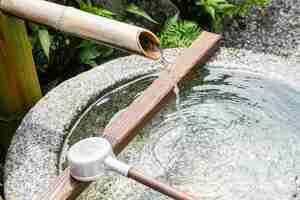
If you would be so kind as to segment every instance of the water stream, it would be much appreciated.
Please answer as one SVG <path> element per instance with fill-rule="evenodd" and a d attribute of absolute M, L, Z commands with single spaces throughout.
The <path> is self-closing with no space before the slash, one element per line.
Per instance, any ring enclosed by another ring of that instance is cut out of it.
<path fill-rule="evenodd" d="M 161 57 L 160 62 L 162 66 L 161 70 L 164 70 L 168 72 L 170 78 L 174 83 L 174 87 L 173 91 L 175 95 L 175 100 L 176 112 L 178 115 L 179 120 L 178 123 L 180 128 L 178 141 L 179 139 L 185 143 L 186 142 L 186 133 L 189 131 L 187 127 L 188 122 L 184 115 L 183 110 L 181 107 L 181 103 L 180 90 L 179 86 L 174 75 L 175 74 L 174 69 L 174 64 L 168 61 L 164 55 L 163 50 L 160 50 L 161 54 Z M 183 152 L 180 156 L 176 155 L 178 153 L 172 154 L 174 153 L 170 153 L 168 156 L 167 160 L 167 166 L 165 166 L 161 163 L 159 159 L 155 160 L 160 163 L 160 166 L 165 169 L 163 170 L 166 172 L 170 171 L 174 166 L 174 162 L 175 163 L 181 162 L 177 159 L 183 158 L 185 156 Z M 180 150 L 177 150 L 180 145 L 178 145 L 178 147 L 176 143 L 177 148 L 172 148 L 176 151 L 173 152 L 180 152 Z"/>

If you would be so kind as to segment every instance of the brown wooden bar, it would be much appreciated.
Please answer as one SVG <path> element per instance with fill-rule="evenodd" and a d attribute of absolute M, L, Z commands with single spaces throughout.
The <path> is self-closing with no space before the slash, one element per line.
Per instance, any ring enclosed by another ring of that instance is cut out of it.
<path fill-rule="evenodd" d="M 104 130 L 104 137 L 111 142 L 113 149 L 116 154 L 120 153 L 136 135 L 140 129 L 144 127 L 147 122 L 166 104 L 169 98 L 173 95 L 173 91 L 175 84 L 181 83 L 192 70 L 195 66 L 204 65 L 212 55 L 218 49 L 218 43 L 221 37 L 220 35 L 207 32 L 203 32 L 193 43 L 190 48 L 185 49 L 177 58 L 172 68 L 172 75 L 167 71 L 162 71 L 160 75 L 144 92 L 138 101 L 134 101 L 111 125 Z M 84 190 L 89 184 L 89 183 L 78 182 L 71 177 L 69 172 L 69 168 L 67 168 L 60 177 L 59 177 L 49 186 L 48 190 L 34 199 L 49 200 L 72 200 Z"/>
<path fill-rule="evenodd" d="M 161 193 L 166 195 L 169 197 L 171 197 L 176 200 L 197 200 L 197 198 L 190 195 L 186 193 L 178 191 L 170 186 L 156 180 L 150 177 L 145 176 L 143 173 L 138 170 L 134 168 L 131 168 L 128 173 L 128 178 L 130 178 L 148 187 L 160 192 Z"/>
<path fill-rule="evenodd" d="M 177 84 L 189 74 L 195 66 L 205 64 L 216 48 L 219 40 L 220 36 L 212 33 L 204 32 L 194 42 L 191 47 L 187 49 L 179 56 L 177 58 L 171 72 L 169 71 L 163 71 L 160 75 L 143 93 L 143 94 L 138 101 L 134 101 L 111 125 L 104 130 L 104 137 L 109 140 L 114 147 L 114 150 L 116 154 L 120 153 L 136 135 L 138 131 L 145 125 L 162 106 L 166 104 L 169 97 L 173 95 L 173 91 L 175 84 Z"/>

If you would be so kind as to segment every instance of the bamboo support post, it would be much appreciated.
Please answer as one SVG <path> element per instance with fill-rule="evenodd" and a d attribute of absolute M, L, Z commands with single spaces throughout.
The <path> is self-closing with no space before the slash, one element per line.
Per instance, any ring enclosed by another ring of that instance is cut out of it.
<path fill-rule="evenodd" d="M 3 14 L 0 10 L 0 131 L 6 139 L 2 138 L 0 143 L 5 146 L 9 145 L 2 143 L 7 143 L 12 134 L 18 123 L 17 122 L 16 118 L 19 118 L 29 110 L 42 96 L 36 70 L 33 59 L 31 46 L 23 20 Z M 7 129 L 12 129 L 10 134 L 8 130 Z"/>
<path fill-rule="evenodd" d="M 218 48 L 218 43 L 220 39 L 219 35 L 207 32 L 203 32 L 196 41 L 177 58 L 173 67 L 174 74 L 171 76 L 175 78 L 170 79 L 170 74 L 166 71 L 161 72 L 160 76 L 145 90 L 139 101 L 135 101 L 108 127 L 104 131 L 104 137 L 111 142 L 113 149 L 116 154 L 120 153 L 136 135 L 139 130 L 152 118 L 154 114 L 158 112 L 173 94 L 172 92 L 175 84 L 181 83 L 196 65 L 204 65 L 207 61 Z M 37 200 L 67 200 L 75 199 L 90 183 L 79 182 L 73 179 L 70 175 L 70 170 L 68 167 L 60 177 L 59 177 L 50 185 L 48 190 L 44 193 L 34 199 Z"/>
<path fill-rule="evenodd" d="M 95 40 L 97 42 L 118 48 L 127 50 L 127 51 L 143 55 L 152 59 L 160 59 L 160 53 L 157 48 L 153 48 L 159 45 L 159 40 L 151 31 L 132 25 L 109 19 L 88 13 L 75 8 L 56 4 L 42 0 L 0 0 L 0 9 L 10 14 L 36 22 L 42 24 L 44 24 L 59 30 L 76 35 L 83 38 Z"/>

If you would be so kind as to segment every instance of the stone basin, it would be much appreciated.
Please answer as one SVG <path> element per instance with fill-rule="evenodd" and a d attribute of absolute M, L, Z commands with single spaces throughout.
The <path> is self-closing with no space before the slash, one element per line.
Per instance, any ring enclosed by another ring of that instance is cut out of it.
<path fill-rule="evenodd" d="M 49 93 L 27 114 L 14 137 L 7 156 L 5 168 L 5 199 L 10 200 L 31 200 L 35 194 L 45 190 L 53 178 L 58 175 L 66 165 L 65 160 L 65 155 L 70 145 L 83 138 L 101 134 L 104 128 L 119 111 L 126 108 L 132 101 L 136 99 L 155 77 L 155 73 L 160 70 L 161 66 L 158 62 L 151 61 L 139 56 L 130 56 L 111 61 L 73 78 L 63 83 Z M 279 145 L 274 145 L 274 152 L 280 152 L 284 146 L 287 153 L 282 152 L 282 156 L 290 156 L 291 163 L 286 164 L 286 168 L 292 168 L 289 174 L 284 179 L 279 171 L 276 185 L 279 189 L 270 188 L 268 184 L 257 187 L 249 187 L 254 179 L 243 179 L 243 184 L 239 183 L 241 188 L 234 191 L 230 190 L 238 181 L 234 182 L 231 188 L 228 182 L 224 182 L 222 187 L 215 187 L 218 181 L 205 182 L 201 169 L 196 176 L 203 178 L 186 185 L 181 183 L 189 182 L 187 178 L 190 174 L 183 174 L 179 181 L 168 179 L 164 170 L 155 167 L 155 161 L 149 159 L 152 154 L 159 154 L 162 162 L 166 162 L 166 156 L 171 153 L 167 144 L 175 141 L 177 132 L 170 132 L 165 144 L 158 144 L 157 149 L 151 149 L 148 144 L 156 140 L 152 138 L 153 127 L 158 126 L 165 116 L 177 110 L 174 102 L 170 102 L 141 133 L 120 156 L 121 159 L 138 166 L 143 169 L 146 173 L 178 187 L 183 190 L 193 192 L 193 187 L 197 187 L 201 184 L 204 188 L 200 195 L 206 199 L 265 199 L 297 199 L 299 163 L 299 155 L 297 149 L 300 145 L 300 141 L 297 134 L 297 124 L 292 123 L 295 136 L 292 141 L 288 139 L 282 139 L 283 143 Z M 244 50 L 222 48 L 214 58 L 205 67 L 209 72 L 220 66 L 227 70 L 272 81 L 287 91 L 282 94 L 278 89 L 278 95 L 289 95 L 289 90 L 292 90 L 296 97 L 300 97 L 300 64 L 292 60 L 287 60 L 281 57 L 261 53 L 257 54 Z M 109 174 L 84 192 L 79 199 L 166 199 L 164 197 L 114 174 Z M 249 169 L 260 170 L 266 168 L 251 163 L 247 168 L 238 167 L 240 174 L 232 173 L 237 180 L 242 180 L 240 178 Z M 177 49 L 165 50 L 166 59 L 172 62 L 181 50 Z M 300 99 L 296 98 L 290 105 L 288 100 L 282 110 L 299 106 Z M 215 171 L 221 172 L 230 171 L 230 165 L 225 165 L 224 169 Z M 237 162 L 246 163 L 248 158 L 241 157 Z M 276 166 L 275 159 L 265 157 Z M 244 146 L 252 148 L 254 142 Z M 216 172 L 215 178 L 224 175 Z M 246 194 L 253 189 L 250 196 L 242 196 Z M 249 148 L 249 152 L 259 153 L 259 151 L 253 151 Z M 212 123 L 208 128 L 218 125 Z M 229 157 L 233 154 L 223 154 Z M 248 176 L 255 177 L 257 173 Z M 272 98 L 265 100 L 272 102 Z M 278 160 L 278 165 L 283 166 Z M 214 173 L 210 172 L 206 177 Z M 295 115 L 295 119 L 300 116 Z M 194 153 L 190 159 L 194 158 Z M 221 178 L 217 180 L 226 180 Z"/>

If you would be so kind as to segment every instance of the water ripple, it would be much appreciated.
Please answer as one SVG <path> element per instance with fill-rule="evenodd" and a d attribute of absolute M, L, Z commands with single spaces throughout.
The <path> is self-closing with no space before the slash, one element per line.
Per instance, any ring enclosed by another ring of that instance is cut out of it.
<path fill-rule="evenodd" d="M 300 90 L 291 86 L 286 82 L 262 76 L 254 69 L 227 68 L 210 66 L 196 72 L 198 77 L 184 85 L 180 93 L 180 110 L 176 110 L 176 102 L 172 102 L 159 113 L 142 132 L 127 148 L 119 157 L 144 170 L 148 174 L 168 183 L 181 190 L 192 193 L 205 200 L 254 200 L 299 200 L 300 172 Z M 100 196 L 98 191 L 96 197 L 92 198 L 88 195 L 89 199 L 127 199 L 131 200 L 140 199 L 168 199 L 163 196 L 125 178 L 114 175 L 96 183 L 95 190 L 103 191 Z M 108 103 L 104 103 L 99 106 L 92 116 L 99 118 L 101 120 L 85 119 L 83 126 L 89 121 L 101 121 L 103 126 L 103 116 L 111 116 L 119 107 L 122 95 L 111 96 Z M 136 97 L 136 93 L 131 95 L 125 91 L 126 95 Z M 129 101 L 127 97 L 124 105 L 128 105 Z M 117 104 L 110 103 L 114 99 Z M 114 108 L 113 112 L 108 108 Z"/>

